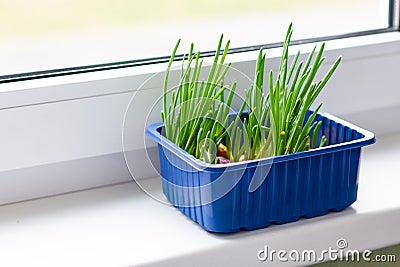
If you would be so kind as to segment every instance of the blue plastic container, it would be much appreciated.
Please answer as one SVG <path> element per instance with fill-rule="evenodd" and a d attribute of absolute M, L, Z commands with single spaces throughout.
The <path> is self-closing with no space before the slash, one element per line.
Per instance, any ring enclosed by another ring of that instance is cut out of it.
<path fill-rule="evenodd" d="M 222 164 L 207 164 L 197 159 L 183 150 L 160 134 L 163 124 L 159 123 L 150 125 L 146 131 L 148 135 L 158 143 L 163 191 L 168 200 L 185 214 L 208 231 L 217 232 L 235 232 L 242 229 L 251 230 L 266 227 L 272 223 L 279 224 L 296 221 L 301 217 L 309 218 L 323 215 L 331 211 L 340 211 L 351 205 L 357 198 L 359 165 L 360 159 L 361 147 L 371 144 L 375 142 L 374 134 L 326 113 L 319 113 L 316 118 L 317 122 L 322 120 L 322 133 L 327 139 L 326 147 L 275 157 L 236 163 Z M 257 186 L 256 190 L 251 186 L 252 180 Z"/>

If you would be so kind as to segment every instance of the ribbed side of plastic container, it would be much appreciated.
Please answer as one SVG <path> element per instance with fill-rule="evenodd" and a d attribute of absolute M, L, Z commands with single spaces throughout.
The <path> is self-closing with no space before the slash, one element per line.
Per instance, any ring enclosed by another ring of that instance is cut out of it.
<path fill-rule="evenodd" d="M 224 167 L 200 170 L 187 159 L 175 151 L 169 149 L 159 143 L 159 150 L 163 191 L 168 200 L 194 221 L 208 231 L 217 232 L 234 232 L 244 229 L 251 230 L 266 227 L 272 223 L 279 224 L 295 221 L 302 217 L 309 218 L 323 215 L 331 211 L 340 211 L 351 205 L 357 198 L 359 166 L 361 147 L 374 142 L 374 136 L 370 133 L 342 121 L 338 122 L 331 116 L 329 118 L 319 114 L 315 120 L 323 120 L 322 131 L 327 138 L 327 146 L 320 150 L 309 151 L 276 157 L 266 172 L 255 171 L 258 164 L 244 164 L 242 169 L 235 168 L 228 173 L 227 177 L 241 177 L 229 192 L 213 202 L 202 205 L 194 204 L 215 193 L 212 187 L 208 190 L 201 190 L 201 186 L 215 181 L 222 173 L 228 171 Z M 249 185 L 255 175 L 259 175 L 263 182 L 255 191 L 249 192 Z M 189 190 L 182 190 L 183 186 Z"/>

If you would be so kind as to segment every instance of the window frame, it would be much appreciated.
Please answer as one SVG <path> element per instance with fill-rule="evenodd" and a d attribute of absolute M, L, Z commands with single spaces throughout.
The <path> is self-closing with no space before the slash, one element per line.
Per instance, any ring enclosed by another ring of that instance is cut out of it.
<path fill-rule="evenodd" d="M 16 164 L 2 165 L 0 169 L 0 205 L 52 195 L 119 183 L 132 181 L 124 160 L 121 141 L 121 127 L 128 102 L 139 86 L 155 73 L 165 70 L 165 60 L 157 63 L 67 73 L 58 75 L 50 74 L 45 78 L 28 78 L 0 83 L 0 120 L 5 128 L 3 139 L 8 148 L 3 147 L 3 157 L 7 157 L 7 153 L 16 153 L 26 150 L 26 154 L 36 152 L 35 156 L 27 159 L 25 154 Z M 329 89 L 323 92 L 321 100 L 328 112 L 344 117 L 355 118 L 360 115 L 364 120 L 366 129 L 382 128 L 380 134 L 400 130 L 398 125 L 389 122 L 389 116 L 393 116 L 393 108 L 400 110 L 400 91 L 392 86 L 399 83 L 397 71 L 400 67 L 400 34 L 397 20 L 397 30 L 328 40 L 325 53 L 327 58 L 334 59 L 339 55 L 343 55 L 342 65 L 333 82 L 334 91 Z M 231 51 L 230 56 L 234 66 L 249 76 L 253 74 L 257 48 L 240 51 Z M 281 48 L 277 45 L 268 49 L 268 67 L 276 68 L 280 58 Z M 307 54 L 317 40 L 299 43 L 292 49 L 292 53 L 300 50 Z M 22 147 L 24 142 L 28 144 L 36 143 L 41 149 L 35 150 Z M 354 100 L 355 106 L 347 106 L 342 103 L 344 94 L 348 101 Z M 388 115 L 384 121 L 373 115 L 378 111 Z M 148 94 L 158 87 L 159 80 L 149 85 Z M 143 164 L 139 163 L 144 176 L 150 176 Z M 60 135 L 67 133 L 62 139 L 64 143 L 60 144 Z M 144 150 L 138 149 L 138 156 L 143 155 Z M 143 133 L 143 128 L 137 127 L 137 132 Z M 397 19 L 400 12 L 397 0 Z M 357 95 L 363 95 L 362 102 Z M 60 150 L 52 150 L 53 146 Z"/>

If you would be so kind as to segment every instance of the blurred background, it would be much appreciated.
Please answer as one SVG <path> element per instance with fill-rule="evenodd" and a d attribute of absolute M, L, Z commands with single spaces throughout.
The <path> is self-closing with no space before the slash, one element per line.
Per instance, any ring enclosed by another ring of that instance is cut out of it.
<path fill-rule="evenodd" d="M 282 41 L 289 22 L 294 22 L 294 35 L 292 40 L 349 33 L 388 27 L 389 0 L 331 0 L 327 1 L 309 0 L 286 1 L 272 0 L 249 0 L 245 1 L 233 0 L 204 0 L 200 1 L 184 0 L 149 0 L 145 1 L 129 0 L 67 0 L 0 0 L 0 76 L 5 75 L 37 71 L 149 58 L 169 55 L 178 38 L 182 38 L 182 47 L 186 49 L 190 42 L 195 42 L 197 48 L 206 51 L 215 49 L 218 38 L 221 33 L 231 40 L 231 48 L 272 43 Z"/>

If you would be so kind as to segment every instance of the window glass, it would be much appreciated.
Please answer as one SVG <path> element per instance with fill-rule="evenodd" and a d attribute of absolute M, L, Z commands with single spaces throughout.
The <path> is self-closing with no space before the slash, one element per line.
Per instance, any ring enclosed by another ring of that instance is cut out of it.
<path fill-rule="evenodd" d="M 388 28 L 389 0 L 331 0 L 327 1 L 309 0 L 286 1 L 278 0 L 199 0 L 195 1 L 189 0 L 115 0 L 111 1 L 99 0 L 0 0 L 0 76 L 11 74 L 88 65 L 149 58 L 169 55 L 177 39 L 181 38 L 184 46 L 193 41 L 200 50 L 213 50 L 221 33 L 231 40 L 231 47 L 239 47 L 279 42 L 283 40 L 285 30 L 290 22 L 294 22 L 294 31 L 293 40 L 306 38 L 341 34 L 376 29 Z"/>

